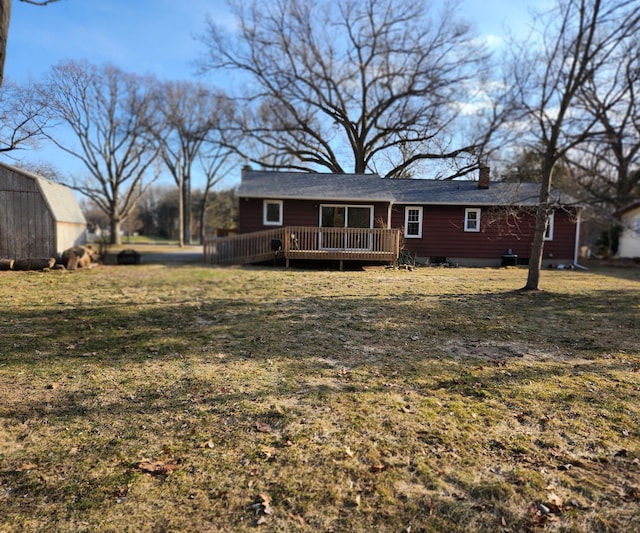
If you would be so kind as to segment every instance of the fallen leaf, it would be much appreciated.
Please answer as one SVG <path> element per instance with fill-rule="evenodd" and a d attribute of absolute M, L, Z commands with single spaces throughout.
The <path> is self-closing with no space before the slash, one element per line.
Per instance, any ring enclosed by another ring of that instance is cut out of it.
<path fill-rule="evenodd" d="M 270 460 L 272 458 L 276 455 L 276 449 L 272 447 L 265 446 L 261 448 L 261 450 L 264 455 L 266 460 Z"/>
<path fill-rule="evenodd" d="M 136 468 L 141 471 L 153 475 L 167 475 L 171 473 L 176 470 L 177 466 L 173 461 L 166 462 L 160 461 L 152 461 L 144 459 L 137 464 Z"/>
<path fill-rule="evenodd" d="M 381 472 L 385 470 L 386 469 L 386 465 L 378 461 L 376 462 L 375 462 L 371 465 L 370 470 L 373 472 Z"/>
<path fill-rule="evenodd" d="M 562 498 L 561 498 L 553 492 L 548 492 L 547 495 L 547 502 L 550 508 L 557 511 L 557 510 L 561 510 L 562 507 L 564 502 L 563 502 Z"/>
<path fill-rule="evenodd" d="M 273 514 L 273 510 L 271 504 L 271 496 L 267 493 L 259 493 L 259 499 L 260 501 L 250 506 L 255 511 L 256 515 L 261 513 L 264 515 L 269 515 Z"/>
<path fill-rule="evenodd" d="M 354 453 L 350 448 L 349 446 L 345 446 L 345 453 L 350 457 L 354 457 Z"/>
<path fill-rule="evenodd" d="M 623 497 L 624 501 L 629 502 L 635 502 L 640 501 L 640 488 L 632 486 L 628 486 L 630 487 L 626 487 L 624 496 Z"/>
<path fill-rule="evenodd" d="M 272 429 L 270 425 L 260 421 L 258 421 L 254 424 L 254 428 L 258 431 L 264 433 L 271 433 Z"/>

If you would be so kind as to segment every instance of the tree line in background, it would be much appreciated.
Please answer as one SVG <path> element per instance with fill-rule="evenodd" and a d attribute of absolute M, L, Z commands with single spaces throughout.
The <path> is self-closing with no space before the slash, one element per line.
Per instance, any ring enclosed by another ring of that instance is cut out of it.
<path fill-rule="evenodd" d="M 640 197 L 640 116 L 636 94 L 640 75 L 639 0 L 557 0 L 545 11 L 532 15 L 529 34 L 511 40 L 499 55 L 461 19 L 459 5 L 448 2 L 439 13 L 411 0 L 254 0 L 229 3 L 238 23 L 230 29 L 209 21 L 202 39 L 208 52 L 201 60 L 202 71 L 233 82 L 233 94 L 194 82 L 161 82 L 152 77 L 128 73 L 110 65 L 100 67 L 76 60 L 55 66 L 46 79 L 25 87 L 2 86 L 2 150 L 10 150 L 43 137 L 82 162 L 86 172 L 71 183 L 109 217 L 113 239 L 119 239 L 121 225 L 140 207 L 151 185 L 162 172 L 168 173 L 176 184 L 180 243 L 191 241 L 193 178 L 197 178 L 205 206 L 219 180 L 247 160 L 263 168 L 353 173 L 376 172 L 388 178 L 424 177 L 450 179 L 471 175 L 481 166 L 491 162 L 495 179 L 535 178 L 541 185 L 533 250 L 525 289 L 537 289 L 549 212 L 551 187 L 561 187 L 611 220 L 617 209 Z"/>
<path fill-rule="evenodd" d="M 147 190 L 132 213 L 122 225 L 122 238 L 126 240 L 133 236 L 142 236 L 157 240 L 179 241 L 182 226 L 178 198 L 180 192 L 175 187 L 167 185 L 154 185 Z M 223 230 L 233 230 L 237 227 L 238 201 L 234 188 L 212 191 L 206 199 L 202 189 L 196 189 L 192 191 L 190 218 L 190 229 L 195 242 L 201 243 L 204 235 Z M 109 227 L 109 217 L 94 203 L 87 199 L 81 206 L 87 220 L 89 231 L 97 239 L 103 239 L 106 234 L 102 232 Z"/>

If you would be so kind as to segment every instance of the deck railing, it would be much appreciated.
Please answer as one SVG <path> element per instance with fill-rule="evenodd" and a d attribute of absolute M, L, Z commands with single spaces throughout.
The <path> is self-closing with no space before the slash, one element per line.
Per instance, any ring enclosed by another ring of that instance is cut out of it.
<path fill-rule="evenodd" d="M 350 260 L 391 262 L 395 264 L 399 255 L 400 229 L 360 228 L 285 227 L 276 229 L 224 237 L 206 237 L 204 243 L 204 262 L 212 264 L 243 264 L 260 262 L 279 257 L 284 257 L 288 267 L 289 259 L 322 259 L 343 261 Z"/>

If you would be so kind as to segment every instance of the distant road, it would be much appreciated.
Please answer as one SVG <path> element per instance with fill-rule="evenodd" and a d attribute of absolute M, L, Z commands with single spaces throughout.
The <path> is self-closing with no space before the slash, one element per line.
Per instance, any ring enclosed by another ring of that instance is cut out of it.
<path fill-rule="evenodd" d="M 165 264 L 178 263 L 182 264 L 195 263 L 202 263 L 203 259 L 203 246 L 185 246 L 181 248 L 172 245 L 124 244 L 116 250 L 110 251 L 107 256 L 106 264 L 117 264 L 117 256 L 120 250 L 125 250 L 132 249 L 140 254 L 140 264 Z"/>

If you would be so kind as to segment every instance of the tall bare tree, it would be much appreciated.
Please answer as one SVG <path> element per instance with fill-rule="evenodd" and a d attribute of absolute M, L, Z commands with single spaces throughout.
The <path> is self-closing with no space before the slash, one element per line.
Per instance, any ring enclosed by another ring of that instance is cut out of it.
<path fill-rule="evenodd" d="M 591 76 L 579 92 L 579 100 L 586 113 L 595 117 L 597 134 L 594 139 L 571 154 L 571 160 L 576 169 L 577 180 L 592 202 L 610 213 L 640 197 L 640 43 L 634 34 L 620 47 L 615 57 L 602 71 Z"/>
<path fill-rule="evenodd" d="M 266 167 L 311 170 L 323 169 L 338 173 L 376 171 L 388 177 L 405 177 L 421 162 L 458 164 L 448 177 L 465 174 L 478 168 L 478 160 L 485 137 L 484 131 L 462 139 L 459 124 L 469 104 L 473 102 L 482 83 L 486 57 L 485 50 L 466 25 L 457 19 L 455 5 L 449 4 L 441 13 L 430 16 L 427 3 L 410 0 L 251 0 L 234 4 L 238 28 L 229 33 L 210 21 L 204 40 L 208 47 L 208 55 L 203 61 L 204 70 L 228 69 L 238 74 L 238 83 L 247 87 L 244 115 L 239 125 L 245 138 L 264 146 L 268 156 L 261 158 L 240 148 L 243 157 Z"/>
<path fill-rule="evenodd" d="M 543 255 L 544 237 L 552 205 L 551 190 L 557 165 L 572 149 L 593 137 L 596 121 L 594 117 L 581 112 L 578 99 L 579 91 L 605 67 L 628 37 L 639 30 L 640 14 L 637 9 L 637 0 L 557 0 L 555 7 L 541 15 L 537 21 L 540 31 L 518 49 L 518 69 L 514 74 L 514 80 L 521 91 L 522 105 L 531 123 L 535 146 L 541 146 L 542 174 L 533 245 L 525 290 L 538 290 Z"/>
<path fill-rule="evenodd" d="M 180 247 L 191 242 L 191 216 L 192 212 L 191 197 L 192 177 L 193 167 L 205 143 L 210 141 L 223 126 L 221 106 L 225 105 L 226 99 L 223 94 L 217 94 L 201 84 L 183 81 L 181 82 L 165 82 L 158 84 L 156 92 L 156 102 L 162 118 L 152 131 L 160 147 L 160 155 L 178 187 L 179 193 L 180 234 L 179 241 Z"/>
<path fill-rule="evenodd" d="M 208 144 L 207 149 L 202 151 L 200 155 L 200 161 L 203 173 L 205 177 L 205 184 L 202 193 L 201 202 L 198 208 L 198 213 L 200 224 L 200 238 L 203 243 L 206 233 L 206 216 L 214 188 L 218 184 L 234 170 L 237 166 L 237 159 L 233 157 L 233 151 L 223 144 L 213 139 Z"/>
<path fill-rule="evenodd" d="M 56 146 L 81 161 L 87 171 L 87 177 L 72 184 L 74 188 L 94 201 L 110 218 L 111 244 L 120 243 L 120 224 L 131 214 L 144 190 L 158 176 L 151 173 L 151 167 L 159 152 L 159 147 L 148 133 L 148 126 L 153 120 L 154 105 L 151 90 L 156 80 L 131 74 L 109 65 L 100 68 L 87 63 L 71 61 L 54 66 L 47 82 L 40 86 L 40 102 L 47 107 L 51 118 L 64 124 L 73 135 L 69 136 L 62 134 L 58 128 L 46 135 Z"/>

